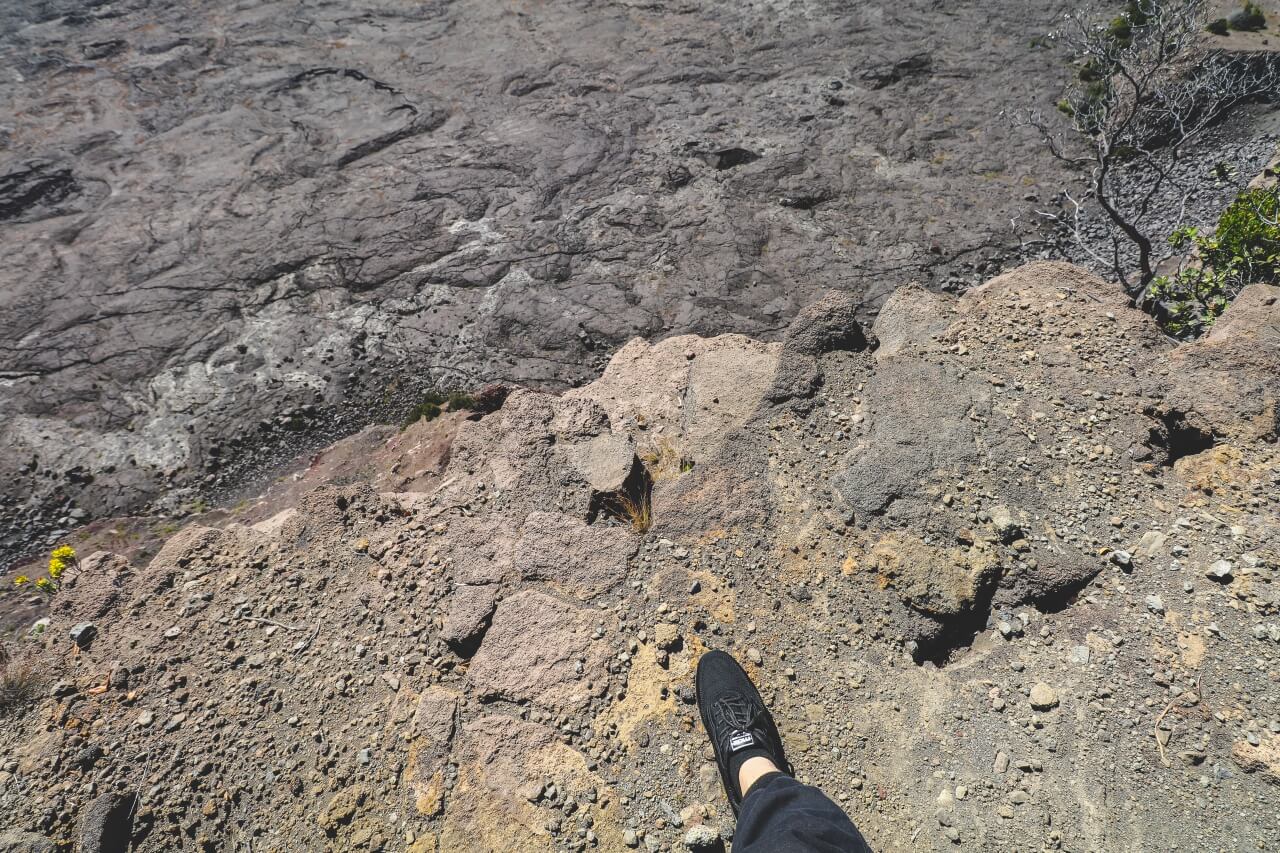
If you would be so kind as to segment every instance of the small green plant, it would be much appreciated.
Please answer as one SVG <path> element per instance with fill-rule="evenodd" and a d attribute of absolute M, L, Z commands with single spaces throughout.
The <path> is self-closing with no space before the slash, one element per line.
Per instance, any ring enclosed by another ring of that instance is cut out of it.
<path fill-rule="evenodd" d="M 1150 20 L 1149 15 L 1151 8 L 1146 4 L 1141 3 L 1136 0 L 1131 0 L 1126 5 L 1124 12 L 1112 20 L 1107 27 L 1107 34 L 1120 48 L 1126 48 L 1132 45 L 1134 32 L 1134 28 L 1146 26 Z"/>
<path fill-rule="evenodd" d="M 442 413 L 442 406 L 447 400 L 446 396 L 435 390 L 430 390 L 423 394 L 419 401 L 407 413 L 402 423 L 402 429 L 421 419 L 429 421 L 434 419 Z"/>
<path fill-rule="evenodd" d="M 1165 306 L 1164 326 L 1171 334 L 1181 337 L 1195 337 L 1207 331 L 1242 288 L 1252 283 L 1280 281 L 1280 189 L 1271 187 L 1245 190 L 1224 212 L 1212 234 L 1207 234 L 1193 227 L 1179 228 L 1169 239 L 1170 246 L 1188 253 L 1188 259 L 1175 274 L 1154 278 L 1148 291 L 1149 297 Z"/>
<path fill-rule="evenodd" d="M 402 422 L 401 429 L 405 428 L 419 420 L 431 421 L 438 417 L 445 411 L 476 410 L 479 405 L 476 398 L 464 391 L 457 389 L 443 392 L 434 389 L 425 392 L 418 402 L 409 411 Z"/>
<path fill-rule="evenodd" d="M 61 579 L 66 569 L 73 566 L 78 568 L 79 562 L 74 549 L 68 545 L 61 545 L 53 550 L 50 557 L 46 576 L 39 577 L 33 581 L 26 575 L 19 575 L 14 578 L 14 584 L 19 587 L 31 584 L 47 595 L 54 595 L 60 587 Z"/>
<path fill-rule="evenodd" d="M 449 393 L 446 401 L 450 411 L 455 411 L 474 408 L 475 404 L 474 398 L 465 392 L 458 390 L 454 390 Z"/>
<path fill-rule="evenodd" d="M 1225 18 L 1219 18 L 1209 22 L 1206 26 L 1206 30 L 1212 34 L 1220 36 L 1227 36 L 1230 30 L 1229 21 Z"/>
<path fill-rule="evenodd" d="M 450 392 L 429 391 L 423 394 L 421 400 L 409 410 L 401 424 L 401 429 L 405 429 L 411 424 L 421 420 L 434 420 L 447 411 L 472 411 L 479 415 L 487 415 L 502 408 L 502 403 L 506 402 L 511 389 L 501 384 L 493 384 L 493 386 L 486 386 L 473 394 L 456 387 Z"/>

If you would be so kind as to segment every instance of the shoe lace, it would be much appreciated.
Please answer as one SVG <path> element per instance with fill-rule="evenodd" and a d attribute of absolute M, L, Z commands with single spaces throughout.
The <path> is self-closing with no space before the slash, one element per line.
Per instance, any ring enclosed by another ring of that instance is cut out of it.
<path fill-rule="evenodd" d="M 736 694 L 730 694 L 720 698 L 713 708 L 723 737 L 728 737 L 732 731 L 752 731 L 762 729 L 761 724 L 767 714 L 766 710 Z"/>

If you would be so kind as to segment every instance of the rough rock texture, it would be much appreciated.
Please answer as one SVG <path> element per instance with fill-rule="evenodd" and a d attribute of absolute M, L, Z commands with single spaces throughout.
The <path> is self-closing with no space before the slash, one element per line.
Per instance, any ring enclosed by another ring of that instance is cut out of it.
<path fill-rule="evenodd" d="M 554 4 L 306 0 L 232 4 L 215 0 L 43 0 L 0 8 L 0 288 L 0 542 L 11 551 L 32 537 L 162 498 L 168 511 L 257 470 L 308 433 L 347 434 L 377 416 L 396 417 L 424 384 L 472 384 L 487 376 L 571 386 L 596 374 L 611 350 L 633 336 L 734 331 L 771 336 L 826 287 L 849 291 L 864 316 L 898 284 L 967 285 L 1021 251 L 1008 223 L 1057 191 L 1061 173 L 1030 132 L 1011 127 L 1004 112 L 1057 98 L 1065 59 L 1041 41 L 1064 4 L 899 2 L 880 6 L 833 0 L 739 3 L 573 0 Z"/>
<path fill-rule="evenodd" d="M 69 570 L 46 629 L 14 649 L 43 663 L 51 686 L 0 725 L 0 814 L 42 838 L 70 838 L 100 797 L 138 791 L 133 849 L 376 850 L 679 850 L 685 837 L 731 839 L 732 821 L 693 706 L 692 669 L 705 648 L 725 648 L 741 658 L 771 704 L 798 774 L 838 799 L 880 851 L 1267 849 L 1280 834 L 1280 507 L 1278 287 L 1247 290 L 1212 338 L 1176 346 L 1102 282 L 1063 264 L 1036 264 L 996 278 L 961 298 L 932 297 L 935 311 L 895 298 L 871 329 L 857 329 L 841 297 L 821 299 L 777 345 L 734 336 L 627 344 L 598 381 L 563 395 L 517 390 L 497 412 L 442 428 L 385 436 L 386 449 L 357 455 L 368 434 L 325 454 L 353 468 L 318 468 L 248 505 L 174 533 L 150 560 L 103 553 Z M 600 510 L 585 453 L 611 435 L 635 453 L 651 485 L 651 530 Z M 369 468 L 369 459 L 411 470 L 411 460 L 448 459 L 439 472 L 410 482 Z M 79 649 L 68 632 L 91 618 L 99 634 Z"/>
<path fill-rule="evenodd" d="M 36 834 L 17 831 L 7 831 L 0 834 L 0 852 L 5 853 L 55 853 L 57 847 L 54 842 L 42 836 Z"/>

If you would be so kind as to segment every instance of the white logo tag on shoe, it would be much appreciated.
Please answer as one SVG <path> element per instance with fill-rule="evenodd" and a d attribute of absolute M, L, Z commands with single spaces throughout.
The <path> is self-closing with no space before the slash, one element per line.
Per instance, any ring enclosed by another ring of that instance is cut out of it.
<path fill-rule="evenodd" d="M 755 745 L 755 739 L 751 732 L 743 731 L 732 734 L 729 743 L 730 751 L 736 751 Z"/>

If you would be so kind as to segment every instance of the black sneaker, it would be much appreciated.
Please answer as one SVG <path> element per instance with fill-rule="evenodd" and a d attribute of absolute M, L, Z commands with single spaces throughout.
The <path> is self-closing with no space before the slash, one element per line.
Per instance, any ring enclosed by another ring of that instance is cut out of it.
<path fill-rule="evenodd" d="M 746 673 L 733 657 L 723 651 L 713 650 L 703 655 L 696 666 L 695 687 L 702 723 L 712 743 L 725 790 L 736 817 L 739 811 L 744 793 L 738 790 L 737 772 L 743 762 L 754 755 L 769 758 L 784 774 L 794 775 L 786 760 L 780 735 L 770 714 Z"/>

